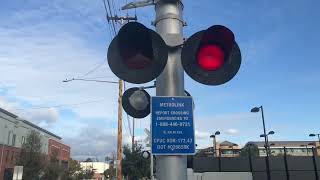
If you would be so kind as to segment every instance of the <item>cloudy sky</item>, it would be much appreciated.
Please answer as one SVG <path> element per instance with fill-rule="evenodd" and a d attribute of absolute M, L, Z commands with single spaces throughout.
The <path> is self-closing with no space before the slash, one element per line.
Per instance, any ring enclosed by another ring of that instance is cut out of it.
<path fill-rule="evenodd" d="M 205 0 L 199 1 L 185 0 L 184 17 L 188 25 L 184 30 L 184 36 L 188 37 L 197 31 L 205 29 L 216 24 L 224 25 L 233 30 L 242 52 L 243 59 L 241 69 L 235 78 L 226 84 L 219 86 L 211 87 L 198 84 L 185 75 L 187 90 L 193 95 L 196 106 L 195 119 L 197 142 L 202 148 L 211 145 L 209 134 L 217 130 L 221 131 L 218 141 L 227 140 L 244 145 L 247 141 L 258 140 L 262 131 L 261 115 L 250 113 L 252 106 L 264 105 L 267 130 L 273 130 L 277 133 L 272 136 L 271 140 L 310 140 L 308 133 L 319 133 L 320 117 L 319 107 L 320 77 L 319 45 L 320 37 L 320 10 L 320 0 L 285 0 L 281 1 L 271 0 L 250 1 L 214 0 Z M 103 80 L 117 80 L 108 67 L 106 58 L 107 48 L 112 38 L 108 23 L 105 18 L 105 11 L 101 0 L 79 0 L 75 1 L 57 0 L 48 1 L 34 0 L 3 0 L 0 7 L 0 107 L 8 110 L 45 128 L 62 137 L 64 142 L 72 147 L 72 156 L 79 159 L 89 156 L 103 157 L 116 150 L 117 115 L 117 85 L 112 84 L 76 81 L 68 83 L 61 83 L 66 78 L 79 77 Z M 127 12 L 131 15 L 137 14 L 139 21 L 151 28 L 151 23 L 154 19 L 153 6 Z M 146 118 L 135 122 L 138 139 L 145 139 L 144 128 L 149 126 L 150 119 Z M 124 113 L 124 143 L 129 143 L 132 122 L 129 124 Z M 125 0 L 115 0 L 116 9 L 125 3 Z M 127 13 L 116 10 L 118 15 L 123 15 Z M 151 89 L 150 94 L 155 95 Z"/>

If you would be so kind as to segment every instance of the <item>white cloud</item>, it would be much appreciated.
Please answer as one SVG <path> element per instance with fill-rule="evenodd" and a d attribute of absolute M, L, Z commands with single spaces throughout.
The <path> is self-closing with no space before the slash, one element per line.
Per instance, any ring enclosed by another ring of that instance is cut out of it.
<path fill-rule="evenodd" d="M 57 121 L 59 117 L 59 113 L 57 109 L 55 108 L 51 108 L 47 109 L 41 109 L 29 111 L 25 111 L 21 113 L 18 113 L 23 117 L 27 119 L 33 120 L 32 121 L 37 123 L 44 122 L 47 124 L 51 124 Z"/>
<path fill-rule="evenodd" d="M 1 61 L 0 71 L 7 76 L 2 77 L 4 81 L 13 85 L 7 93 L 7 97 L 13 97 L 21 101 L 25 101 L 34 106 L 52 105 L 61 104 L 72 104 L 89 100 L 106 99 L 103 103 L 95 103 L 85 106 L 80 106 L 71 109 L 83 117 L 93 117 L 114 118 L 116 114 L 117 92 L 117 86 L 112 84 L 80 82 L 74 82 L 67 84 L 62 83 L 63 79 L 76 76 L 86 72 L 95 65 L 105 59 L 105 52 L 99 52 L 87 45 L 85 41 L 79 37 L 67 32 L 63 32 L 49 24 L 45 24 L 43 29 L 41 35 L 37 34 L 39 27 L 33 26 L 25 28 L 15 29 L 8 29 L 0 28 L 0 41 L 3 42 L 0 46 L 0 63 Z M 113 79 L 115 79 L 111 72 L 107 68 L 107 62 L 92 76 L 109 76 Z"/>
<path fill-rule="evenodd" d="M 234 129 L 230 128 L 232 129 L 228 129 L 224 132 L 229 135 L 234 135 L 239 133 L 239 130 L 235 129 Z"/>
<path fill-rule="evenodd" d="M 49 126 L 57 121 L 59 117 L 59 113 L 57 109 L 56 108 L 40 109 L 31 110 L 25 111 L 18 110 L 21 105 L 20 103 L 9 102 L 7 101 L 2 97 L 0 97 L 0 108 L 4 109 L 18 116 L 19 118 L 27 120 L 37 124 L 40 126 L 48 127 Z"/>
<path fill-rule="evenodd" d="M 99 119 L 112 123 L 117 117 L 117 105 L 118 85 L 112 84 L 74 81 L 69 83 L 62 83 L 62 80 L 84 74 L 104 60 L 104 64 L 89 76 L 94 77 L 107 77 L 108 81 L 117 79 L 108 68 L 106 60 L 106 52 L 108 28 L 105 28 L 104 11 L 101 2 L 89 2 L 80 0 L 76 3 L 57 0 L 49 3 L 33 2 L 35 7 L 27 5 L 19 10 L 19 6 L 15 11 L 11 11 L 9 16 L 4 16 L 0 30 L 0 93 L 4 96 L 0 98 L 0 107 L 15 113 L 22 118 L 28 120 L 59 134 L 71 147 L 74 155 L 87 155 L 88 151 L 97 155 L 104 155 L 114 150 L 116 135 L 113 128 L 107 129 L 103 128 L 95 129 L 90 127 L 86 132 L 85 126 L 93 122 L 83 121 L 83 119 Z M 32 109 L 28 107 L 50 107 L 58 105 L 65 105 L 57 108 Z M 67 126 L 72 126 L 73 132 L 68 132 Z M 97 101 L 89 103 L 80 102 Z M 75 118 L 69 117 L 71 113 Z M 92 133 L 84 134 L 88 131 Z M 18 111 L 15 109 L 24 109 Z"/>
<path fill-rule="evenodd" d="M 210 135 L 210 133 L 206 132 L 198 131 L 200 130 L 195 130 L 195 137 L 200 140 L 201 139 L 208 139 Z"/>
<path fill-rule="evenodd" d="M 117 140 L 116 135 L 112 130 L 104 128 L 99 128 L 92 126 L 88 125 L 87 127 L 81 129 L 74 137 L 70 137 L 64 138 L 64 142 L 70 146 L 71 146 L 71 151 L 72 157 L 76 158 L 77 159 L 81 159 L 82 157 L 108 155 L 113 152 L 116 151 L 115 147 L 117 147 L 116 144 Z"/>

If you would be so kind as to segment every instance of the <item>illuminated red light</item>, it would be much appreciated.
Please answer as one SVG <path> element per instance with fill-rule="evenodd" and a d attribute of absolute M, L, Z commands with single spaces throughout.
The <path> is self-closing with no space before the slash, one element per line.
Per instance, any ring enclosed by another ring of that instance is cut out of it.
<path fill-rule="evenodd" d="M 202 69 L 209 71 L 213 71 L 217 70 L 223 66 L 224 62 L 224 53 L 222 49 L 218 46 L 213 44 L 207 44 L 200 48 L 200 49 L 197 56 L 198 63 Z"/>

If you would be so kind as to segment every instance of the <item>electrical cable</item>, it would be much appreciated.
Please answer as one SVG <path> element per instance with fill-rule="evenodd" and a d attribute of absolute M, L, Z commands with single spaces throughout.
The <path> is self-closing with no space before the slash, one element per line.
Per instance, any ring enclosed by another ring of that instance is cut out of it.
<path fill-rule="evenodd" d="M 108 0 L 107 1 L 109 11 L 110 17 L 114 17 L 113 16 L 111 8 L 110 1 Z M 115 36 L 117 33 L 115 25 L 113 21 L 111 21 L 112 26 L 114 33 Z"/>
<path fill-rule="evenodd" d="M 50 106 L 40 106 L 36 107 L 22 108 L 18 108 L 13 110 L 19 110 L 17 111 L 24 110 L 39 109 L 44 109 L 57 108 L 68 107 L 73 106 L 77 106 L 87 104 L 96 103 L 108 100 L 106 99 L 99 99 L 101 100 L 96 100 L 86 101 L 78 103 L 70 104 L 65 104 Z"/>
<path fill-rule="evenodd" d="M 128 125 L 129 127 L 129 131 L 131 137 L 132 135 L 131 126 L 130 122 L 129 115 L 126 113 Z M 126 91 L 126 84 L 124 81 L 124 91 Z"/>
<path fill-rule="evenodd" d="M 94 68 L 90 70 L 86 73 L 82 75 L 77 77 L 77 78 L 81 78 L 85 77 L 90 74 L 91 74 L 101 67 L 105 62 L 105 60 L 103 60 L 103 61 L 98 63 Z"/>

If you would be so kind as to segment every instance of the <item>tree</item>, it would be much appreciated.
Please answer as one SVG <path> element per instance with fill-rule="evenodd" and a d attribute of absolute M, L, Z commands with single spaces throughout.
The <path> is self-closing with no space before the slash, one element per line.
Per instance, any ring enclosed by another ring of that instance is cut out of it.
<path fill-rule="evenodd" d="M 142 147 L 137 145 L 135 145 L 133 152 L 130 147 L 127 144 L 125 147 L 124 145 L 123 151 L 124 157 L 122 161 L 122 165 L 123 175 L 128 177 L 131 180 L 135 180 L 140 179 L 144 177 L 150 177 L 150 162 L 149 160 L 142 157 Z"/>
<path fill-rule="evenodd" d="M 45 168 L 43 173 L 44 173 L 42 177 L 40 178 L 43 180 L 55 180 L 60 179 L 58 178 L 62 176 L 64 170 L 59 161 L 57 157 L 58 157 L 58 152 L 56 151 L 54 151 L 52 155 L 50 157 L 49 161 L 47 161 Z"/>
<path fill-rule="evenodd" d="M 241 151 L 240 153 L 240 157 L 248 157 L 249 155 L 249 154 L 253 157 L 258 157 L 259 155 L 259 150 L 257 146 L 253 144 L 249 144 L 249 145 L 244 146 Z"/>
<path fill-rule="evenodd" d="M 68 171 L 66 171 L 62 178 L 62 180 L 72 180 L 87 179 L 91 179 L 93 177 L 94 173 L 92 170 L 83 170 L 81 167 L 80 163 L 78 161 L 74 160 L 71 159 L 69 162 L 69 166 Z"/>
<path fill-rule="evenodd" d="M 112 178 L 116 177 L 116 168 L 114 163 L 115 161 L 115 154 L 112 154 L 112 158 L 106 157 L 108 158 L 106 158 L 109 162 L 110 160 L 109 167 L 108 169 L 104 171 L 104 174 L 105 178 L 114 179 Z"/>
<path fill-rule="evenodd" d="M 42 147 L 40 135 L 38 132 L 34 131 L 30 131 L 26 138 L 26 141 L 22 146 L 20 154 L 17 159 L 17 165 L 23 166 L 24 168 L 23 179 L 38 179 L 39 177 L 40 172 L 42 172 L 44 167 L 45 157 L 46 156 L 41 153 L 41 145 Z"/>

